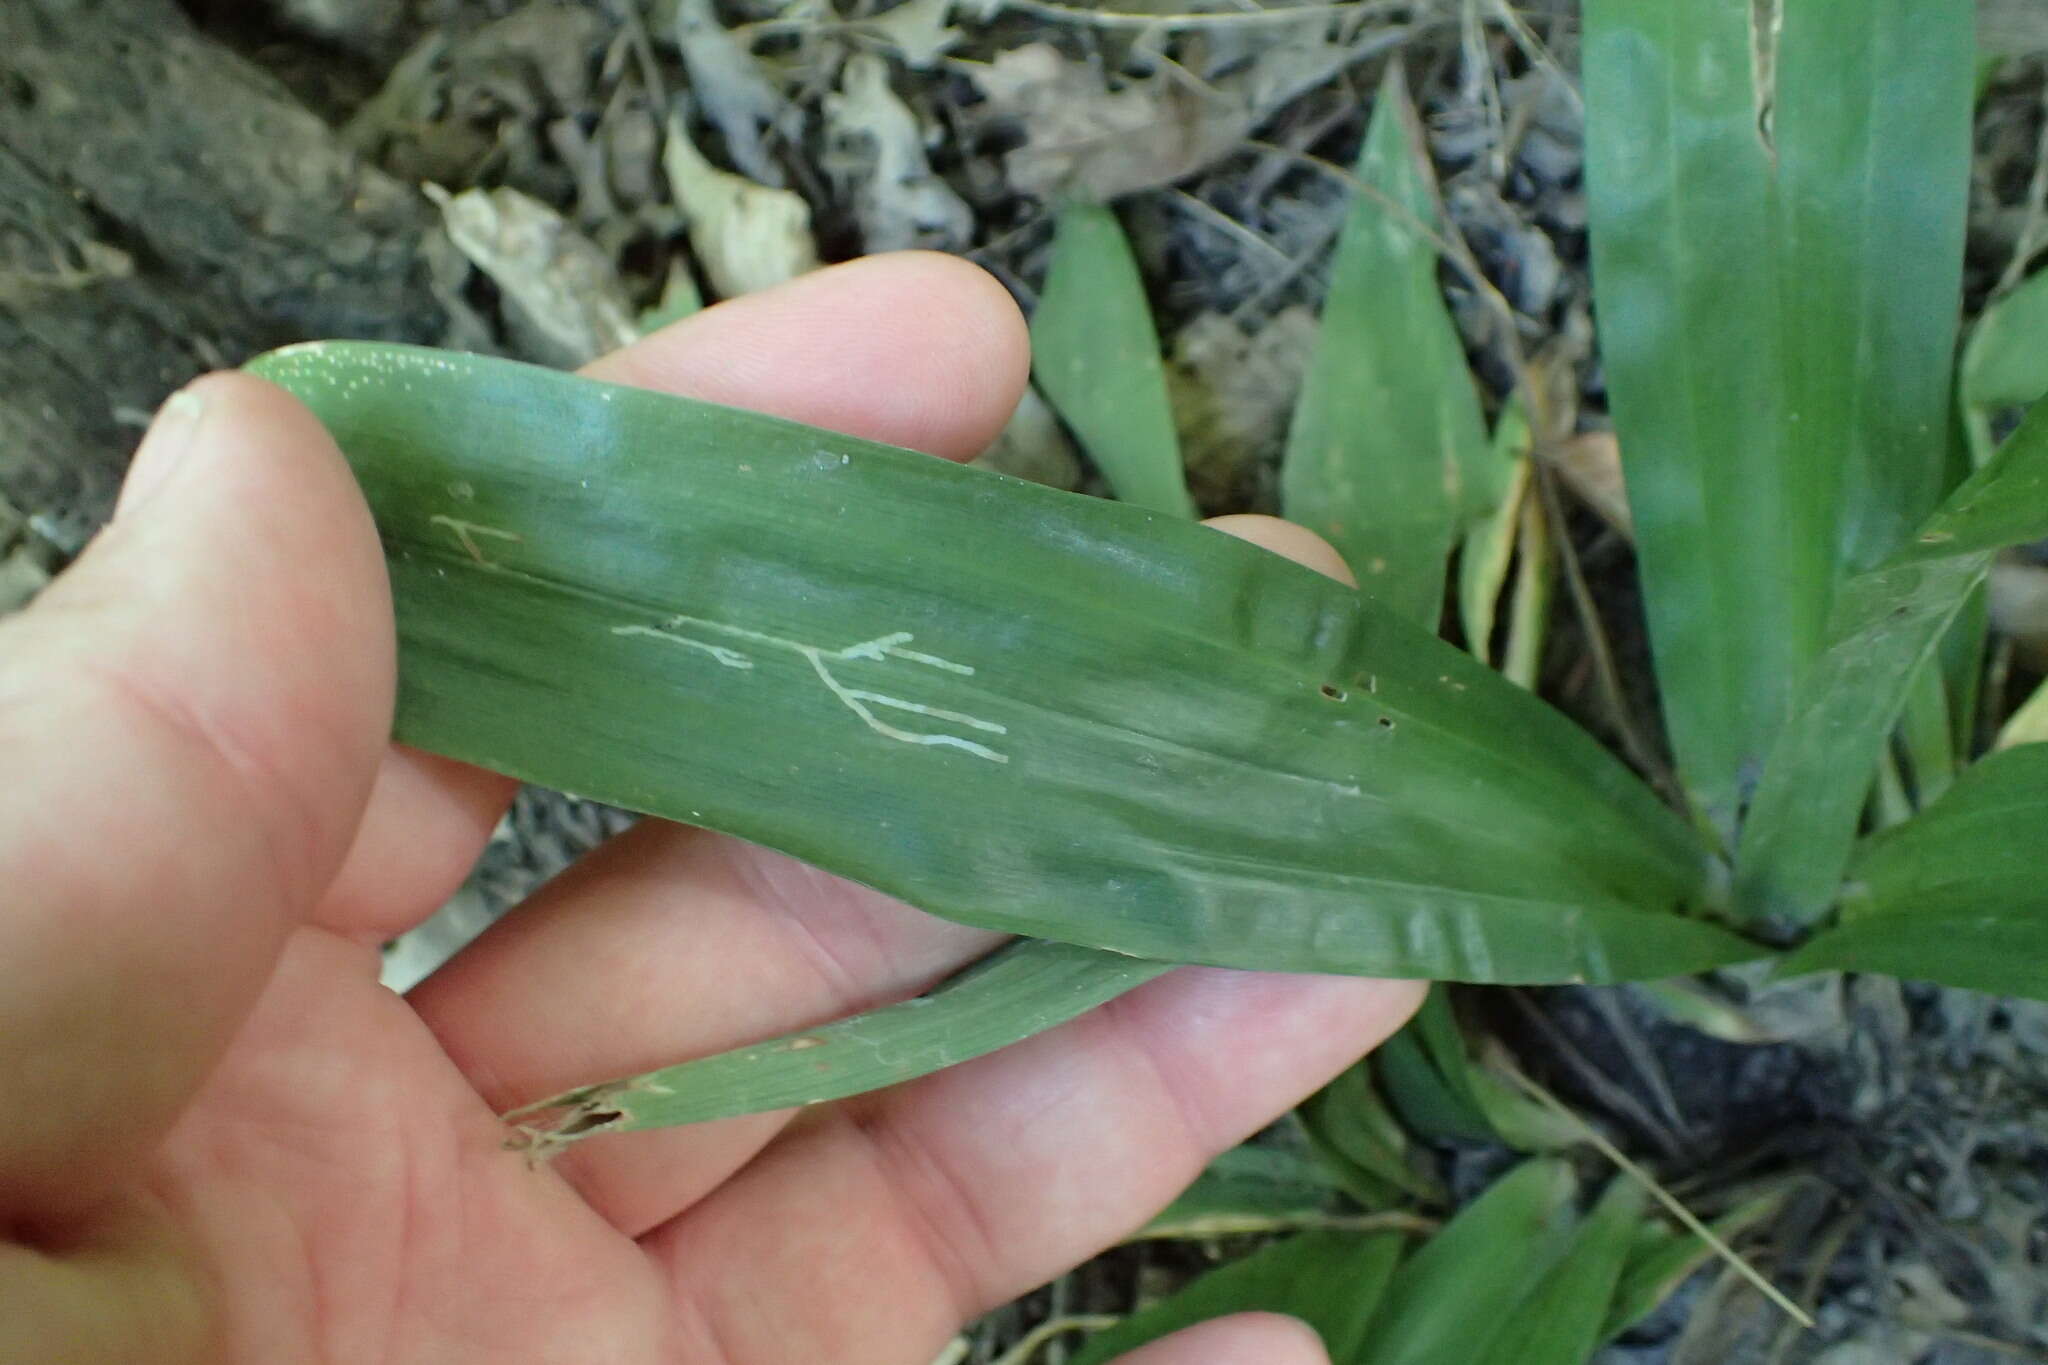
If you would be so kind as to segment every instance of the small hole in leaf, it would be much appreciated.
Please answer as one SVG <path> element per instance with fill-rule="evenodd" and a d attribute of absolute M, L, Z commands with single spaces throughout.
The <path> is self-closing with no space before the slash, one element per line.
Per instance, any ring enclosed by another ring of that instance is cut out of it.
<path fill-rule="evenodd" d="M 1319 689 L 1322 696 L 1330 700 L 1340 702 L 1346 700 L 1346 693 L 1341 689 L 1331 684 L 1325 683 Z"/>
<path fill-rule="evenodd" d="M 1388 716 L 1382 715 L 1377 718 L 1377 724 L 1380 728 L 1391 731 L 1394 727 L 1394 721 Z"/>

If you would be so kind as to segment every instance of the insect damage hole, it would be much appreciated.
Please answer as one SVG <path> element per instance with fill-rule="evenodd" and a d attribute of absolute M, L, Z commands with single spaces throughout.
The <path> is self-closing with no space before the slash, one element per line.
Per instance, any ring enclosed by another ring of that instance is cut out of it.
<path fill-rule="evenodd" d="M 1384 715 L 1380 715 L 1377 719 L 1376 723 L 1379 728 L 1388 731 L 1392 731 L 1395 727 L 1395 723 L 1391 717 Z"/>
<path fill-rule="evenodd" d="M 1319 688 L 1320 694 L 1325 698 L 1332 701 L 1343 702 L 1348 698 L 1344 690 L 1332 684 L 1326 683 Z"/>

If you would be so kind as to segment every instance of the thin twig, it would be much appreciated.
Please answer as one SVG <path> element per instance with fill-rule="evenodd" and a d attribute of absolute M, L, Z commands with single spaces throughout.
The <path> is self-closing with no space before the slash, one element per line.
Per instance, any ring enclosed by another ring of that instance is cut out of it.
<path fill-rule="evenodd" d="M 2038 247 L 2044 219 L 2048 219 L 2048 91 L 2044 91 L 2042 98 L 2044 118 L 2036 153 L 2036 163 L 2029 185 L 2025 215 L 2011 258 L 1986 303 L 1995 302 L 2016 287 L 2025 276 L 2027 266 Z"/>
<path fill-rule="evenodd" d="M 1187 191 L 1175 189 L 1172 201 L 1190 213 L 1193 217 L 1228 237 L 1278 261 L 1282 268 L 1292 268 L 1293 258 L 1264 236 Z"/>
<path fill-rule="evenodd" d="M 1668 1157 L 1684 1156 L 1684 1144 L 1630 1092 L 1590 1061 L 1570 1038 L 1519 990 L 1510 990 L 1508 994 L 1518 1008 L 1543 1036 L 1548 1047 L 1580 1080 L 1603 1105 L 1628 1119 Z"/>
<path fill-rule="evenodd" d="M 1090 1314 L 1056 1317 L 1038 1325 L 1025 1334 L 1019 1341 L 995 1361 L 993 1365 L 1026 1365 L 1046 1343 L 1063 1334 L 1075 1331 L 1099 1331 L 1115 1325 L 1121 1319 L 1115 1315 Z"/>
<path fill-rule="evenodd" d="M 990 14 L 1008 11 L 1053 22 L 1105 29 L 1198 29 L 1294 22 L 1304 19 L 1339 15 L 1364 17 L 1408 11 L 1414 6 L 1394 0 L 1350 0 L 1219 13 L 1156 14 L 1086 9 L 1040 0 L 996 0 L 983 11 Z"/>
<path fill-rule="evenodd" d="M 1541 463 L 1533 468 L 1542 501 L 1556 534 L 1554 539 L 1571 596 L 1585 632 L 1600 690 L 1625 754 L 1667 800 L 1684 808 L 1675 775 L 1638 730 L 1629 709 L 1611 646 L 1567 527 L 1552 471 Z"/>
<path fill-rule="evenodd" d="M 1505 1074 L 1523 1091 L 1583 1131 L 1586 1140 L 1628 1177 L 1634 1180 L 1689 1231 L 1700 1238 L 1737 1273 L 1783 1311 L 1809 1330 L 1816 1326 L 1813 1317 L 1770 1282 L 1655 1179 L 1555 1096 L 1514 1068 L 1507 1068 Z"/>

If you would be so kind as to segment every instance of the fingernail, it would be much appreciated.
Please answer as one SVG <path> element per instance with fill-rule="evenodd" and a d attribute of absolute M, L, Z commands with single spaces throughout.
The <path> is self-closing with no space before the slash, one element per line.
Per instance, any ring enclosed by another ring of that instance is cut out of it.
<path fill-rule="evenodd" d="M 116 506 L 116 518 L 132 514 L 170 482 L 186 460 L 206 409 L 205 399 L 188 387 L 173 394 L 159 409 L 132 461 Z"/>

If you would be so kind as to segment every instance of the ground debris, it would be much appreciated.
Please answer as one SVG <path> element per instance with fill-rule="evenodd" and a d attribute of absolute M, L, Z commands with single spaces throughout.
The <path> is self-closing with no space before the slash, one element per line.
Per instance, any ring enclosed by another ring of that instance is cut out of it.
<path fill-rule="evenodd" d="M 519 352 L 541 362 L 571 369 L 631 342 L 638 334 L 633 313 L 608 256 L 548 207 L 511 188 L 466 191 L 453 195 L 431 184 L 425 188 L 442 210 L 448 236 L 465 256 L 496 283 L 506 304 L 507 323 Z"/>
<path fill-rule="evenodd" d="M 816 267 L 819 263 L 806 202 L 792 191 L 767 186 L 713 166 L 692 142 L 680 118 L 671 118 L 662 159 L 677 205 L 685 216 L 690 242 L 715 296 L 729 298 L 778 284 Z"/>
<path fill-rule="evenodd" d="M 823 166 L 850 199 L 868 252 L 917 247 L 957 251 L 968 246 L 974 224 L 971 209 L 945 181 L 934 174 L 926 156 L 927 136 L 914 113 L 892 90 L 887 62 L 875 54 L 857 53 L 848 58 L 842 70 L 840 90 L 826 98 L 824 109 L 830 137 Z"/>

